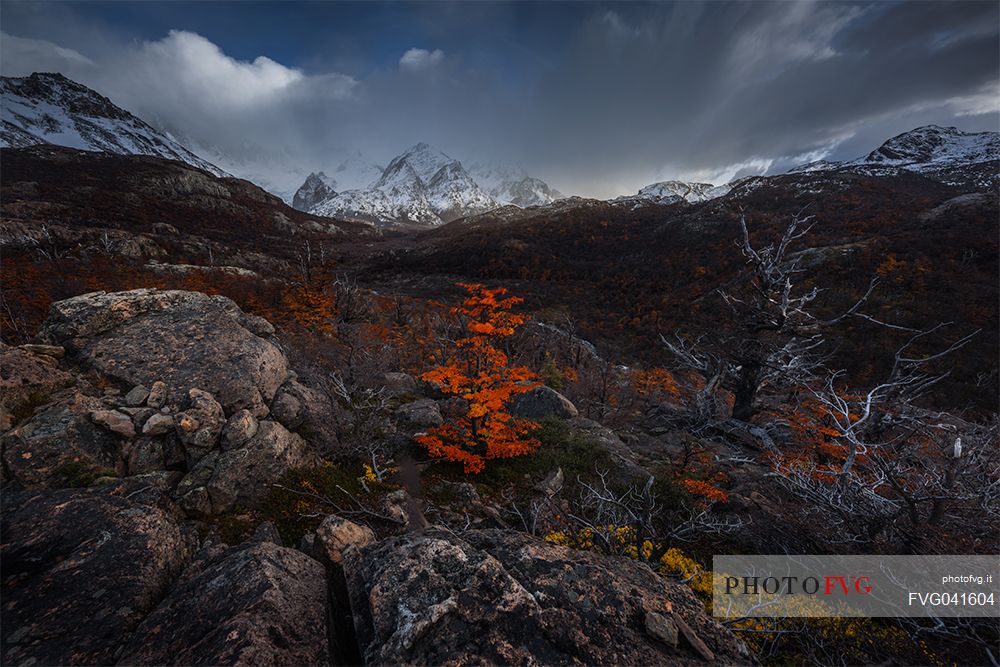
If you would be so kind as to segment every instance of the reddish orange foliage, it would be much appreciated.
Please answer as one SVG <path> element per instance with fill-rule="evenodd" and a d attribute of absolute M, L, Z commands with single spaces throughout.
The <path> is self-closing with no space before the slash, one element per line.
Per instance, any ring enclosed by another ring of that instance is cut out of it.
<path fill-rule="evenodd" d="M 703 497 L 711 501 L 724 503 L 728 501 L 728 494 L 724 491 L 705 481 L 689 479 L 679 481 L 682 487 L 689 493 Z"/>
<path fill-rule="evenodd" d="M 511 312 L 510 308 L 523 300 L 517 297 L 505 297 L 507 289 L 487 289 L 479 284 L 460 284 L 469 294 L 460 306 L 452 310 L 466 319 L 465 327 L 467 336 L 456 341 L 456 351 L 450 363 L 423 374 L 422 378 L 437 385 L 445 393 L 462 399 L 466 402 L 465 415 L 417 437 L 416 441 L 425 446 L 432 457 L 462 463 L 466 473 L 477 473 L 483 470 L 486 459 L 504 458 L 526 454 L 536 450 L 540 443 L 528 434 L 539 425 L 535 422 L 515 418 L 506 411 L 506 405 L 513 395 L 528 391 L 538 385 L 537 376 L 525 367 L 511 367 L 507 356 L 499 347 L 503 339 L 509 337 L 528 318 Z"/>
<path fill-rule="evenodd" d="M 673 374 L 665 369 L 661 368 L 654 368 L 647 371 L 634 371 L 632 375 L 632 384 L 637 393 L 642 396 L 659 396 L 677 399 L 681 397 L 681 391 Z"/>
<path fill-rule="evenodd" d="M 284 291 L 282 295 L 282 304 L 284 312 L 282 319 L 320 333 L 331 333 L 333 328 L 332 323 L 335 314 L 334 299 L 329 289 L 328 280 L 320 279 L 313 279 L 296 284 Z"/>

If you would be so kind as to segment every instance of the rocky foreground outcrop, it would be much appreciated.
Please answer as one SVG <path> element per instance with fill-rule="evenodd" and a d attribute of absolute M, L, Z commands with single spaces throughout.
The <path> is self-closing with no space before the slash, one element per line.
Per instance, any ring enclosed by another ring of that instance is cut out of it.
<path fill-rule="evenodd" d="M 265 337 L 273 333 L 273 327 L 264 319 L 243 313 L 234 302 L 224 297 L 176 290 L 139 289 L 128 292 L 86 294 L 53 304 L 48 319 L 42 326 L 40 338 L 52 344 L 64 346 L 70 354 L 101 375 L 128 386 L 150 386 L 157 381 L 166 381 L 168 388 L 167 402 L 180 403 L 190 388 L 197 388 L 214 394 L 228 414 L 245 408 L 259 418 L 269 412 L 267 405 L 288 376 L 288 362 L 280 349 Z"/>
<path fill-rule="evenodd" d="M 192 517 L 208 517 L 260 499 L 286 471 L 316 463 L 318 450 L 335 447 L 330 406 L 320 395 L 298 382 L 267 321 L 243 312 L 230 299 L 193 292 L 144 289 L 123 292 L 86 294 L 53 304 L 39 335 L 44 344 L 0 350 L 12 367 L 3 380 L 12 397 L 4 403 L 13 428 L 2 437 L 4 473 L 25 489 L 88 485 L 102 478 L 158 475 L 171 487 L 180 506 Z M 308 430 L 313 440 L 309 443 L 294 430 Z"/>
<path fill-rule="evenodd" d="M 24 491 L 4 494 L 0 554 L 2 581 L 2 664 L 11 665 L 115 664 L 118 653 L 128 636 L 152 609 L 180 573 L 195 547 L 194 535 L 180 527 L 177 509 L 157 490 L 120 484 L 93 490 Z"/>
<path fill-rule="evenodd" d="M 219 545 L 206 548 L 187 569 L 156 609 L 146 617 L 128 642 L 118 663 L 124 665 L 205 664 L 228 665 L 329 665 L 330 661 L 327 627 L 328 614 L 326 577 L 321 564 L 301 552 L 266 541 L 230 548 Z"/>
<path fill-rule="evenodd" d="M 428 525 L 415 500 L 400 488 L 380 498 L 378 531 L 331 514 L 295 549 L 284 546 L 273 525 L 261 524 L 249 541 L 228 547 L 218 539 L 219 515 L 252 510 L 285 472 L 317 463 L 334 418 L 321 395 L 298 381 L 267 322 L 244 313 L 229 300 L 192 292 L 138 290 L 88 294 L 54 304 L 38 344 L 0 348 L 4 400 L 2 518 L 0 533 L 0 663 L 14 665 L 119 665 L 550 664 L 678 664 L 746 661 L 744 645 L 706 615 L 687 587 L 665 580 L 640 563 L 569 550 L 512 530 L 466 530 L 459 534 Z M 521 409 L 567 418 L 574 429 L 629 470 L 628 449 L 612 432 L 578 417 L 567 399 L 550 390 L 534 392 Z M 442 422 L 442 401 L 414 397 L 417 383 L 396 377 L 401 405 L 392 419 L 404 433 Z M 561 484 L 561 469 L 544 481 L 545 491 Z"/>
<path fill-rule="evenodd" d="M 748 662 L 750 658 L 744 645 L 708 615 L 687 587 L 664 580 L 642 564 L 563 548 L 521 533 L 495 530 L 468 531 L 458 536 L 450 532 L 432 529 L 392 538 L 346 553 L 345 568 L 359 647 L 366 664 L 449 664 L 653 665 Z"/>

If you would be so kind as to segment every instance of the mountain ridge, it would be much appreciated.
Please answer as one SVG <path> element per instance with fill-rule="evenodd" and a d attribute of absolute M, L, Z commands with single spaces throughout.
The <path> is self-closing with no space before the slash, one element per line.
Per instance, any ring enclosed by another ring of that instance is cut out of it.
<path fill-rule="evenodd" d="M 57 73 L 36 72 L 26 77 L 0 77 L 0 95 L 3 101 L 0 147 L 18 148 L 41 144 L 51 144 L 86 150 L 128 155 L 147 155 L 177 160 L 202 169 L 217 176 L 231 176 L 228 172 L 199 157 L 167 134 L 156 129 L 141 119 L 90 88 Z"/>

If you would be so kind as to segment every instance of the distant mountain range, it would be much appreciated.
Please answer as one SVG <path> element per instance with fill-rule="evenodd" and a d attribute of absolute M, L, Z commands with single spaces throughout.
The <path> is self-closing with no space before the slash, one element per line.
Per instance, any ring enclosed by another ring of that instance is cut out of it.
<path fill-rule="evenodd" d="M 931 125 L 916 128 L 892 138 L 867 155 L 850 161 L 835 161 L 819 160 L 792 168 L 788 174 L 843 171 L 876 176 L 895 174 L 902 170 L 917 172 L 946 184 L 984 188 L 996 188 L 1000 183 L 1000 132 L 967 133 L 956 128 Z M 668 204 L 683 201 L 694 203 L 724 196 L 743 181 L 758 177 L 748 177 L 717 186 L 711 184 L 676 181 L 664 181 L 645 186 L 635 195 L 620 197 L 610 201 L 623 205 L 651 202 Z"/>
<path fill-rule="evenodd" d="M 525 207 L 546 205 L 564 196 L 541 180 L 530 176 L 523 169 L 478 162 L 467 169 L 461 162 L 425 143 L 419 143 L 396 156 L 383 171 L 358 156 L 338 167 L 333 178 L 322 172 L 311 173 L 293 197 L 293 207 L 319 215 L 392 224 L 436 225 L 491 210 L 503 205 Z"/>
<path fill-rule="evenodd" d="M 839 162 L 821 160 L 796 167 L 790 173 L 844 170 L 876 176 L 893 174 L 901 170 L 916 172 L 950 185 L 974 186 L 984 188 L 995 188 L 1000 182 L 998 163 L 1000 159 L 1000 133 L 994 132 L 967 133 L 952 127 L 928 125 L 895 136 L 867 155 L 851 161 Z"/>
<path fill-rule="evenodd" d="M 592 200 L 575 197 L 569 199 L 543 181 L 518 168 L 478 161 L 469 166 L 425 143 L 417 143 L 381 167 L 355 152 L 328 173 L 311 172 L 296 192 L 271 190 L 300 210 L 316 215 L 391 225 L 435 226 L 454 220 L 496 210 L 509 217 L 521 209 L 536 207 L 573 207 Z M 0 77 L 2 100 L 1 148 L 51 144 L 107 153 L 149 155 L 182 161 L 218 176 L 231 175 L 185 147 L 167 132 L 160 131 L 96 92 L 57 73 L 35 73 L 25 78 Z M 842 162 L 821 160 L 796 167 L 788 173 L 856 173 L 875 176 L 890 175 L 909 170 L 944 183 L 977 189 L 996 189 L 1000 183 L 1000 132 L 966 133 L 955 128 L 929 125 L 895 136 L 864 157 Z M 756 176 L 721 185 L 676 181 L 653 182 L 632 195 L 609 200 L 615 206 L 634 207 L 652 204 L 694 203 L 722 197 Z M 229 167 L 252 180 L 259 180 L 252 169 Z M 216 161 L 230 166 L 241 163 L 221 154 Z"/>

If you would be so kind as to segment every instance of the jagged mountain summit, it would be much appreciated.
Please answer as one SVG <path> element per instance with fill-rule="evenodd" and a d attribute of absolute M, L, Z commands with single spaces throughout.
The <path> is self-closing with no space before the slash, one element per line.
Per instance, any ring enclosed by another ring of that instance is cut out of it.
<path fill-rule="evenodd" d="M 335 188 L 337 184 L 336 180 L 327 176 L 323 171 L 310 173 L 303 184 L 294 194 L 291 205 L 298 210 L 306 211 L 325 199 L 336 194 Z"/>
<path fill-rule="evenodd" d="M 913 171 L 948 184 L 984 188 L 995 187 L 1000 181 L 1000 132 L 965 132 L 953 127 L 927 125 L 895 136 L 867 155 L 851 161 L 839 162 L 821 160 L 794 168 L 788 173 L 846 170 L 875 176 L 895 173 L 899 170 Z"/>
<path fill-rule="evenodd" d="M 306 212 L 321 202 L 337 194 L 338 190 L 348 190 L 365 189 L 373 185 L 382 176 L 383 168 L 365 159 L 360 152 L 356 151 L 339 164 L 332 172 L 335 176 L 328 176 L 324 171 L 312 172 L 289 200 L 293 207 Z"/>
<path fill-rule="evenodd" d="M 97 92 L 58 73 L 36 73 L 26 77 L 0 77 L 0 96 L 2 100 L 2 126 L 0 130 L 0 147 L 20 148 L 41 144 L 51 144 L 84 150 L 120 154 L 150 155 L 181 161 L 205 170 L 217 176 L 229 176 L 226 172 L 190 151 L 167 134 L 157 130 L 133 114 L 119 107 Z"/>
<path fill-rule="evenodd" d="M 459 218 L 484 212 L 497 207 L 497 202 L 481 188 L 459 161 L 425 143 L 418 143 L 392 160 L 374 183 L 364 188 L 350 189 L 335 193 L 310 207 L 309 211 L 314 214 L 340 218 L 359 219 L 391 224 L 437 225 Z"/>
<path fill-rule="evenodd" d="M 917 172 L 946 184 L 965 187 L 975 190 L 995 188 L 1000 182 L 1000 132 L 964 132 L 954 127 L 928 126 L 920 127 L 892 138 L 867 155 L 850 161 L 818 160 L 792 168 L 787 174 L 816 174 L 844 170 L 871 176 L 893 175 L 902 170 Z M 649 203 L 668 204 L 680 202 L 695 203 L 717 198 L 738 190 L 737 186 L 748 179 L 740 179 L 724 185 L 675 181 L 657 182 L 644 187 L 635 195 L 620 197 L 610 200 L 612 204 L 629 207 L 641 206 Z"/>

